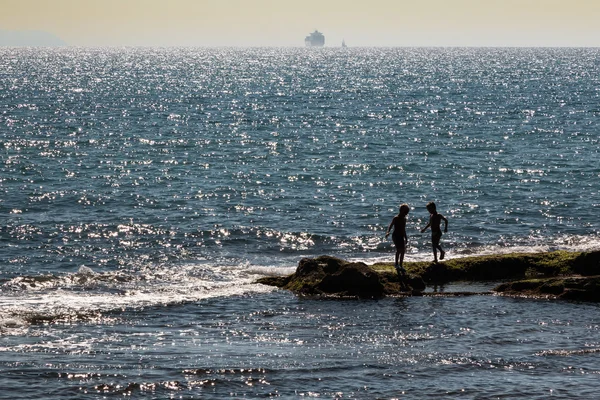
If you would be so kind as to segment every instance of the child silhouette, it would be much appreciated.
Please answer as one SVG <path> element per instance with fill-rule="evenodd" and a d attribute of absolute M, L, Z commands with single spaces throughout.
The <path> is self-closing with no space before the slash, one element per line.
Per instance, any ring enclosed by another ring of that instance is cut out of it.
<path fill-rule="evenodd" d="M 434 258 L 434 262 L 438 263 L 437 250 L 441 251 L 439 259 L 443 260 L 445 256 L 445 252 L 440 245 L 440 240 L 442 236 L 441 225 L 442 219 L 445 223 L 444 232 L 447 232 L 448 220 L 442 215 L 436 212 L 436 206 L 434 202 L 429 202 L 426 207 L 430 214 L 429 222 L 426 227 L 421 230 L 422 233 L 426 231 L 430 226 L 432 233 L 432 243 Z"/>

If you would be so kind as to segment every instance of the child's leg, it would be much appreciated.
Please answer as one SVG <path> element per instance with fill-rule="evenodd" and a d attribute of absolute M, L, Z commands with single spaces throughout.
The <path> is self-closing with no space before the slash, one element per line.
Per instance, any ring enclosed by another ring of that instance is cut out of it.
<path fill-rule="evenodd" d="M 440 251 L 440 258 L 443 258 L 444 253 L 440 246 L 440 244 L 441 234 L 437 233 L 433 233 L 432 236 L 432 244 L 434 256 L 434 262 L 438 262 L 437 252 L 438 248 Z"/>
<path fill-rule="evenodd" d="M 441 232 L 437 238 L 437 249 L 439 249 L 440 253 L 440 260 L 443 260 L 445 256 L 445 252 L 442 248 L 440 242 L 442 236 Z"/>
<path fill-rule="evenodd" d="M 398 274 L 401 275 L 405 272 L 402 266 L 404 257 L 405 249 L 405 245 L 401 238 L 400 240 L 399 240 L 395 242 L 396 248 L 395 268 Z"/>
<path fill-rule="evenodd" d="M 443 260 L 445 256 L 445 252 L 442 248 L 441 245 L 437 244 L 439 245 L 437 246 L 440 252 L 440 260 Z"/>

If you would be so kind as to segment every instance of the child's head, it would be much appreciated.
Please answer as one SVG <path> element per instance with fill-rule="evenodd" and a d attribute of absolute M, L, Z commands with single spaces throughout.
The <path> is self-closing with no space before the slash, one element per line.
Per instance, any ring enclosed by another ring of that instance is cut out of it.
<path fill-rule="evenodd" d="M 408 204 L 405 203 L 401 205 L 399 209 L 399 213 L 402 215 L 407 215 L 409 213 L 410 209 L 410 206 L 409 208 Z"/>
<path fill-rule="evenodd" d="M 433 214 L 434 213 L 436 212 L 436 206 L 434 202 L 429 202 L 426 207 L 429 212 Z"/>

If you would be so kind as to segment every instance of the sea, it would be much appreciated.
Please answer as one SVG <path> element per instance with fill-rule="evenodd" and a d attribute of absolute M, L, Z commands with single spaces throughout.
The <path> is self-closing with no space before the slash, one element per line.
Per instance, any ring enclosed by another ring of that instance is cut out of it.
<path fill-rule="evenodd" d="M 441 241 L 449 259 L 474 255 L 562 250 L 587 251 L 600 250 L 600 48 L 86 48 L 0 48 L 0 399 L 223 399 L 228 398 L 423 399 L 564 399 L 597 397 L 600 386 L 600 308 L 599 304 L 491 295 L 496 282 L 458 283 L 426 288 L 425 295 L 367 300 L 305 297 L 255 282 L 261 277 L 292 274 L 301 258 L 328 255 L 363 263 L 393 262 L 394 246 L 384 235 L 400 204 L 409 204 L 407 261 L 433 261 L 430 232 L 420 233 L 428 221 L 427 203 L 433 200 L 450 224 Z"/>

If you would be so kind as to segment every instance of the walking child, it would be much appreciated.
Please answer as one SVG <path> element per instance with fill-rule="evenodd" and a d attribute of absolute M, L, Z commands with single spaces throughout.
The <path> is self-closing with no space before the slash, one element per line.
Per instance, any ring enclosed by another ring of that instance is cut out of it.
<path fill-rule="evenodd" d="M 405 255 L 408 238 L 406 232 L 406 217 L 410 210 L 409 206 L 406 204 L 402 204 L 399 208 L 399 214 L 393 218 L 389 226 L 385 237 L 388 237 L 393 227 L 394 230 L 392 236 L 393 241 L 396 248 L 395 259 L 395 268 L 398 274 L 399 275 L 406 274 L 406 270 L 403 267 L 404 253 Z"/>
<path fill-rule="evenodd" d="M 444 232 L 447 232 L 448 220 L 442 215 L 436 212 L 436 206 L 434 202 L 429 202 L 426 207 L 430 214 L 429 222 L 426 227 L 421 230 L 423 234 L 430 226 L 432 233 L 432 243 L 434 258 L 434 262 L 438 262 L 437 250 L 441 251 L 439 259 L 443 260 L 445 256 L 445 252 L 440 245 L 440 240 L 442 236 L 441 225 L 442 219 L 445 223 Z"/>

